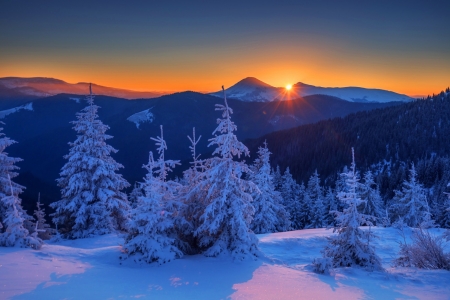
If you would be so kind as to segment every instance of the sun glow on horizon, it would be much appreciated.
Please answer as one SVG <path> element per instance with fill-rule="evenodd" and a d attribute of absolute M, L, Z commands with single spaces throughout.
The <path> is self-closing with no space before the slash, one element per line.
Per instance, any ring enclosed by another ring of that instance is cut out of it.
<path fill-rule="evenodd" d="M 287 89 L 285 90 L 289 90 L 288 91 L 292 89 L 292 85 L 291 84 L 287 84 L 285 88 Z"/>

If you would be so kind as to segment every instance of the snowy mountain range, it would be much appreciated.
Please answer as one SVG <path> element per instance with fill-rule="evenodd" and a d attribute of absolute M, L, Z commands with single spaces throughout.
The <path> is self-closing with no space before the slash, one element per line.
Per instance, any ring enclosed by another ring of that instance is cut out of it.
<path fill-rule="evenodd" d="M 226 90 L 227 96 L 230 98 L 251 102 L 269 102 L 279 100 L 290 100 L 310 95 L 314 95 L 318 94 L 332 96 L 351 102 L 375 102 L 379 103 L 394 102 L 408 102 L 414 100 L 411 97 L 386 90 L 376 89 L 369 89 L 357 87 L 345 87 L 339 88 L 321 87 L 305 84 L 300 82 L 292 86 L 292 89 L 288 91 L 283 87 L 274 87 L 253 77 L 247 77 Z M 210 93 L 214 96 L 223 97 L 223 92 Z"/>
<path fill-rule="evenodd" d="M 292 86 L 292 89 L 288 91 L 283 87 L 275 87 L 261 81 L 253 77 L 247 77 L 226 90 L 227 97 L 247 102 L 269 102 L 279 100 L 291 100 L 311 95 L 326 95 L 336 97 L 351 102 L 377 103 L 396 102 L 408 102 L 414 100 L 411 97 L 390 91 L 378 89 L 369 89 L 358 87 L 318 87 L 300 82 Z M 20 99 L 26 102 L 20 104 L 27 103 L 29 100 L 56 95 L 61 93 L 77 95 L 85 95 L 88 88 L 88 83 L 81 82 L 75 84 L 71 84 L 61 80 L 52 78 L 37 77 L 31 78 L 9 77 L 0 78 L 0 99 Z M 129 99 L 154 98 L 168 93 L 163 92 L 142 92 L 108 87 L 92 84 L 93 88 L 97 95 L 101 95 Z M 214 96 L 223 97 L 223 91 L 209 94 Z"/>
<path fill-rule="evenodd" d="M 37 77 L 31 78 L 9 77 L 0 78 L 0 96 L 12 98 L 28 97 L 37 98 L 52 96 L 62 93 L 80 95 L 85 95 L 90 83 L 80 82 L 75 84 L 71 84 L 61 80 L 52 78 Z M 97 94 L 128 99 L 151 98 L 160 96 L 165 93 L 159 92 L 142 92 L 108 87 L 92 84 L 93 88 Z"/>

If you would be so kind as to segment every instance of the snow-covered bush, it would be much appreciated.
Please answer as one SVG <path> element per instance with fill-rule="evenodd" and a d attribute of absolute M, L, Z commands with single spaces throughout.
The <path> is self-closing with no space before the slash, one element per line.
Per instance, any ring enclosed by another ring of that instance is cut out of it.
<path fill-rule="evenodd" d="M 137 205 L 133 210 L 129 226 L 129 232 L 125 239 L 125 242 L 123 247 L 126 257 L 134 257 L 135 261 L 142 261 L 148 263 L 156 262 L 162 264 L 182 256 L 183 254 L 176 245 L 176 239 L 172 236 L 174 232 L 174 220 L 177 216 L 179 210 L 179 206 L 175 196 L 178 184 L 167 179 L 168 173 L 180 162 L 172 160 L 165 160 L 164 156 L 164 152 L 167 148 L 163 135 L 163 130 L 161 125 L 161 136 L 155 139 L 158 150 L 159 157 L 155 162 L 152 152 L 150 152 L 148 164 L 143 166 L 148 172 L 141 186 L 145 194 L 138 198 Z"/>
<path fill-rule="evenodd" d="M 94 105 L 94 97 L 91 90 L 86 99 L 88 104 L 77 116 L 77 120 L 73 122 L 74 130 L 78 133 L 77 138 L 71 145 L 69 152 L 64 158 L 68 160 L 61 170 L 61 177 L 57 181 L 61 189 L 62 199 L 49 205 L 56 210 L 52 215 L 54 223 L 64 227 L 66 236 L 70 238 L 82 238 L 110 233 L 116 230 L 126 230 L 130 209 L 126 194 L 121 191 L 130 185 L 121 175 L 115 172 L 124 166 L 116 162 L 109 154 L 118 152 L 105 141 L 113 137 L 105 133 L 109 128 L 98 119 L 97 111 L 100 106 Z"/>
<path fill-rule="evenodd" d="M 322 274 L 329 274 L 331 268 L 332 269 L 333 268 L 332 259 L 328 257 L 324 257 L 320 258 L 314 258 L 312 264 L 314 272 L 316 272 Z"/>
<path fill-rule="evenodd" d="M 443 243 L 444 244 L 443 237 L 433 235 L 428 231 L 420 227 L 413 230 L 411 237 L 412 243 L 407 245 L 403 230 L 400 231 L 404 239 L 400 244 L 399 257 L 393 261 L 393 266 L 411 267 L 415 267 L 423 269 L 441 269 L 450 270 L 450 253 L 444 253 Z"/>

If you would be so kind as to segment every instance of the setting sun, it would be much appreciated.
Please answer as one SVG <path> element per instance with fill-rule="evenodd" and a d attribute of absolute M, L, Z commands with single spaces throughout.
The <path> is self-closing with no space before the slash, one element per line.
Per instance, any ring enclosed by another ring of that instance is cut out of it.
<path fill-rule="evenodd" d="M 291 90 L 292 89 L 292 85 L 291 84 L 287 84 L 289 85 L 286 85 L 286 90 Z"/>

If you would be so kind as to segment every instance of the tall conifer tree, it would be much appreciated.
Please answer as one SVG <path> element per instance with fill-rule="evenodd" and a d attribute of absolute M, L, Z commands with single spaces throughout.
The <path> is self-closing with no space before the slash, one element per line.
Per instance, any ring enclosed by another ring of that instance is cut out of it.
<path fill-rule="evenodd" d="M 200 218 L 200 225 L 194 232 L 200 248 L 203 248 L 205 256 L 215 256 L 227 252 L 237 259 L 258 255 L 258 240 L 250 228 L 254 213 L 251 192 L 257 188 L 255 184 L 242 178 L 244 174 L 251 172 L 244 161 L 235 161 L 234 157 L 240 158 L 242 154 L 249 157 L 249 151 L 245 145 L 238 141 L 234 132 L 238 129 L 231 119 L 232 110 L 228 105 L 224 90 L 224 105 L 216 104 L 216 110 L 222 111 L 222 118 L 217 120 L 218 126 L 213 132 L 214 136 L 210 141 L 209 146 L 217 146 L 213 153 L 213 157 L 205 161 L 205 170 L 189 194 L 202 195 L 201 199 L 205 208 Z"/>
<path fill-rule="evenodd" d="M 329 237 L 329 243 L 323 251 L 324 257 L 330 259 L 332 267 L 348 267 L 356 265 L 368 268 L 370 270 L 381 270 L 382 268 L 380 259 L 376 254 L 372 245 L 370 245 L 370 240 L 373 240 L 375 236 L 370 230 L 363 230 L 358 227 L 362 224 L 367 224 L 371 225 L 370 221 L 374 217 L 359 213 L 357 207 L 363 203 L 357 190 L 358 184 L 358 177 L 355 164 L 353 147 L 352 150 L 352 163 L 349 172 L 345 174 L 347 188 L 348 192 L 340 192 L 337 197 L 348 206 L 341 212 L 336 212 L 336 217 L 337 227 L 333 230 L 339 234 Z M 318 260 L 315 262 L 317 270 L 324 272 L 319 266 Z"/>
<path fill-rule="evenodd" d="M 94 97 L 90 86 L 90 93 L 86 98 L 88 105 L 77 116 L 77 120 L 73 122 L 74 128 L 78 135 L 74 143 L 69 143 L 71 147 L 68 155 L 64 156 L 67 161 L 60 173 L 61 177 L 57 181 L 61 191 L 62 199 L 50 205 L 56 210 L 53 216 L 53 221 L 65 229 L 66 236 L 70 238 L 82 238 L 110 233 L 116 230 L 125 230 L 129 215 L 130 209 L 126 194 L 121 191 L 130 185 L 121 175 L 115 172 L 124 166 L 116 162 L 109 154 L 118 152 L 105 141 L 113 137 L 105 133 L 110 128 L 99 121 L 97 113 L 99 106 L 94 104 Z"/>
<path fill-rule="evenodd" d="M 159 158 L 154 160 L 152 151 L 150 152 L 148 164 L 143 166 L 148 172 L 141 186 L 144 191 L 144 195 L 138 198 L 137 205 L 133 210 L 129 228 L 129 232 L 125 240 L 124 248 L 128 257 L 133 256 L 135 260 L 142 261 L 149 263 L 155 262 L 162 264 L 182 256 L 182 253 L 176 245 L 178 241 L 174 234 L 174 221 L 179 211 L 179 206 L 175 197 L 179 185 L 171 180 L 167 180 L 167 174 L 180 162 L 173 160 L 165 160 L 164 153 L 167 148 L 165 140 L 163 138 L 163 130 L 161 125 L 161 136 L 153 139 L 158 147 Z"/>
<path fill-rule="evenodd" d="M 282 204 L 282 199 L 279 192 L 275 191 L 270 168 L 270 152 L 265 141 L 264 147 L 259 147 L 258 156 L 251 168 L 252 172 L 249 179 L 256 184 L 259 190 L 252 193 L 253 201 L 253 205 L 255 209 L 255 214 L 252 223 L 252 230 L 257 234 L 274 232 L 287 231 L 290 226 L 289 215 Z"/>

